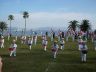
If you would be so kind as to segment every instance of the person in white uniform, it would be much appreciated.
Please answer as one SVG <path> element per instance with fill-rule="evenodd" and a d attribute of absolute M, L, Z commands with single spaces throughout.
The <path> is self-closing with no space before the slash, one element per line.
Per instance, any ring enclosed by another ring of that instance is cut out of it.
<path fill-rule="evenodd" d="M 0 47 L 3 48 L 4 48 L 4 38 L 5 37 L 1 36 L 0 41 Z"/>
<path fill-rule="evenodd" d="M 34 35 L 33 38 L 33 42 L 36 46 L 37 42 L 37 35 Z"/>
<path fill-rule="evenodd" d="M 13 40 L 13 41 L 9 49 L 10 51 L 10 56 L 13 56 L 11 55 L 16 56 L 16 49 L 17 47 L 16 40 Z"/>
<path fill-rule="evenodd" d="M 53 58 L 55 59 L 56 58 L 59 46 L 57 43 L 57 41 L 54 41 L 54 45 L 53 43 L 52 48 Z"/>
<path fill-rule="evenodd" d="M 27 42 L 30 50 L 31 50 L 33 41 L 33 39 L 29 37 Z"/>
<path fill-rule="evenodd" d="M 8 42 L 10 38 L 10 33 L 8 33 Z"/>
<path fill-rule="evenodd" d="M 46 50 L 48 42 L 48 41 L 45 35 L 42 37 L 42 45 L 44 49 L 45 52 L 47 49 Z"/>
<path fill-rule="evenodd" d="M 81 36 L 79 36 L 78 39 L 78 47 L 79 47 L 78 49 L 79 51 L 82 46 L 83 40 L 82 41 Z"/>
<path fill-rule="evenodd" d="M 81 47 L 80 48 L 81 60 L 82 62 L 86 62 L 87 60 L 86 56 L 88 51 L 87 44 L 86 46 L 85 42 L 83 42 Z"/>
<path fill-rule="evenodd" d="M 62 46 L 60 48 L 61 50 L 65 48 L 64 47 L 65 42 L 63 37 L 60 42 L 60 46 Z"/>
<path fill-rule="evenodd" d="M 3 64 L 1 56 L 0 57 L 0 72 L 2 72 L 2 68 Z"/>

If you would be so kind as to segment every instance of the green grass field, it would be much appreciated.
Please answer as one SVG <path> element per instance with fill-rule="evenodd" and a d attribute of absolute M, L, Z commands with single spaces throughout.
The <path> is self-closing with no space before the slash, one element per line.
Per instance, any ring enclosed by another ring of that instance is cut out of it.
<path fill-rule="evenodd" d="M 17 56 L 15 57 L 10 57 L 9 54 L 8 48 L 9 48 L 11 41 L 12 40 L 8 41 L 9 40 L 5 39 L 5 48 L 1 49 L 0 50 L 0 55 L 2 56 L 3 60 L 3 72 L 96 72 L 96 51 L 94 51 L 92 42 L 90 40 L 87 44 L 89 49 L 88 50 L 87 59 L 87 63 L 82 63 L 80 59 L 80 52 L 78 50 L 78 45 L 77 41 L 73 42 L 70 39 L 70 41 L 65 43 L 65 49 L 61 51 L 60 49 L 58 52 L 58 54 L 56 59 L 53 59 L 52 56 L 51 48 L 51 44 L 50 40 L 48 43 L 48 47 L 46 52 L 43 51 L 41 43 L 41 37 L 40 39 L 39 37 L 38 42 L 36 46 L 34 45 L 32 46 L 32 50 L 30 51 L 27 45 L 24 45 L 20 43 L 20 39 L 18 39 L 17 44 L 18 45 L 17 52 Z"/>

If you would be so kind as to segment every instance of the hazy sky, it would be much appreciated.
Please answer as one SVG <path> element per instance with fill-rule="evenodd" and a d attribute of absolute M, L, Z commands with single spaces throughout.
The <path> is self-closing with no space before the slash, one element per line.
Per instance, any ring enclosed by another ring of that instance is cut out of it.
<path fill-rule="evenodd" d="M 14 21 L 12 21 L 12 26 L 14 27 L 23 28 L 24 26 L 24 20 L 22 16 L 22 12 L 24 11 L 28 11 L 29 13 L 29 18 L 27 20 L 27 29 L 42 27 L 61 27 L 68 28 L 66 27 L 70 24 L 68 22 L 75 19 L 76 20 L 78 20 L 81 24 L 81 20 L 86 19 L 90 20 L 90 22 L 94 30 L 96 27 L 96 0 L 0 0 L 0 21 L 6 21 L 9 27 L 8 15 L 12 14 L 13 16 L 14 14 Z"/>

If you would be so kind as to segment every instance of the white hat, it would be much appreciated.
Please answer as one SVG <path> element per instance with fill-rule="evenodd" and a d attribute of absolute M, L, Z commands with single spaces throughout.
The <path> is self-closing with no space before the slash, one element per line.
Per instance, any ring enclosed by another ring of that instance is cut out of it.
<path fill-rule="evenodd" d="M 15 38 L 14 40 L 13 38 L 13 42 L 16 42 Z"/>

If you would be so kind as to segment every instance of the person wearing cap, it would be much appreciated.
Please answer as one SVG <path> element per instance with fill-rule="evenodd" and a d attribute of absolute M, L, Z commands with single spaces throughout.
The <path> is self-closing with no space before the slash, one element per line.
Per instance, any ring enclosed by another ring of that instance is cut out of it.
<path fill-rule="evenodd" d="M 59 46 L 57 43 L 57 41 L 54 41 L 53 45 L 52 46 L 52 51 L 54 60 L 56 58 Z"/>
<path fill-rule="evenodd" d="M 47 47 L 48 41 L 45 35 L 42 37 L 42 45 L 44 49 L 45 52 Z"/>
<path fill-rule="evenodd" d="M 62 46 L 60 48 L 61 50 L 65 48 L 64 47 L 65 42 L 63 37 L 60 42 L 60 46 Z"/>
<path fill-rule="evenodd" d="M 15 57 L 16 55 L 16 49 L 17 47 L 16 40 L 13 40 L 13 41 L 10 47 L 11 48 L 10 51 L 10 56 L 14 55 Z"/>
<path fill-rule="evenodd" d="M 1 36 L 0 41 L 0 47 L 3 48 L 4 48 L 4 38 L 5 37 Z"/>
<path fill-rule="evenodd" d="M 88 51 L 86 50 L 88 50 L 87 46 L 83 40 L 82 45 L 80 49 L 81 59 L 82 62 L 86 62 L 86 56 Z"/>
<path fill-rule="evenodd" d="M 1 55 L 0 57 L 0 72 L 2 72 L 2 67 L 3 65 Z"/>
<path fill-rule="evenodd" d="M 30 50 L 31 50 L 33 41 L 33 40 L 34 39 L 29 37 L 27 42 Z"/>
<path fill-rule="evenodd" d="M 36 33 L 33 37 L 33 42 L 36 46 L 37 42 L 37 35 Z"/>

